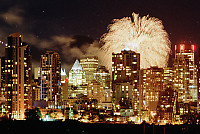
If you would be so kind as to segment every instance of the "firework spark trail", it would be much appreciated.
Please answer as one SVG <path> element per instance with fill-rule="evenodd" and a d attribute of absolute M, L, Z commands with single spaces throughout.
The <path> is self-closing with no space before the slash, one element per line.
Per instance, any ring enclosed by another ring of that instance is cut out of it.
<path fill-rule="evenodd" d="M 101 48 L 101 49 L 104 53 L 100 58 L 104 60 L 101 60 L 102 64 L 106 66 L 109 70 L 111 70 L 112 64 L 112 52 L 117 53 L 121 52 L 122 49 L 126 46 L 132 50 L 140 54 L 141 59 L 140 60 L 140 67 L 145 69 L 151 66 L 165 67 L 166 66 L 168 61 L 169 55 L 171 52 L 171 47 L 170 40 L 169 40 L 167 32 L 164 30 L 164 26 L 162 25 L 162 21 L 154 17 L 144 16 L 142 18 L 137 14 L 133 13 L 132 16 L 133 18 L 129 17 L 125 17 L 121 19 L 114 19 L 112 24 L 109 25 L 107 29 L 108 29 L 108 33 L 106 33 L 102 36 L 100 41 L 104 44 Z"/>

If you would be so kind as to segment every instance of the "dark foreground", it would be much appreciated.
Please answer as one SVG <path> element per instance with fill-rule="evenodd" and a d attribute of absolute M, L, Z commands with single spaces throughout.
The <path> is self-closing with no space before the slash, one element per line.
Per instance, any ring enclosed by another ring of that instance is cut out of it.
<path fill-rule="evenodd" d="M 131 124 L 112 124 L 94 123 L 92 124 L 82 123 L 75 121 L 68 120 L 64 122 L 55 121 L 57 122 L 52 122 L 32 121 L 4 121 L 0 122 L 0 133 L 5 134 L 13 134 L 17 133 L 22 134 L 22 133 L 31 134 L 89 134 L 101 134 L 106 133 L 113 134 L 117 133 L 122 134 L 199 134 L 200 132 L 200 125 L 167 125 L 163 126 L 155 125 L 143 124 L 139 125 Z"/>

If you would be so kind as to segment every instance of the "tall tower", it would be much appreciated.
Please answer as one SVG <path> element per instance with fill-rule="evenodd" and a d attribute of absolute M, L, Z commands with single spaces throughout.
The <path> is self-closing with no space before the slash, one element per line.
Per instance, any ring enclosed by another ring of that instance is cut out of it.
<path fill-rule="evenodd" d="M 85 72 L 83 71 L 82 67 L 77 59 L 69 72 L 69 96 L 72 97 L 76 97 L 80 94 L 87 94 L 87 90 L 86 92 L 84 88 L 81 87 L 86 84 Z"/>
<path fill-rule="evenodd" d="M 6 109 L 7 113 L 13 117 L 11 118 L 19 119 L 23 119 L 25 110 L 29 108 L 32 108 L 33 103 L 32 98 L 32 92 L 31 81 L 32 77 L 31 72 L 32 69 L 31 64 L 32 59 L 31 61 L 30 47 L 27 43 L 23 42 L 23 36 L 18 33 L 14 33 L 8 36 L 8 43 L 5 48 L 5 87 Z"/>
<path fill-rule="evenodd" d="M 4 96 L 5 88 L 5 57 L 0 57 L 0 86 L 1 92 L 0 90 L 2 96 L 3 94 Z"/>
<path fill-rule="evenodd" d="M 40 70 L 41 74 L 41 94 L 40 92 L 41 97 L 39 97 L 43 100 L 48 100 L 49 102 L 53 102 L 51 103 L 52 107 L 50 108 L 58 108 L 60 100 L 61 88 L 60 90 L 61 78 L 61 60 L 59 54 L 53 51 L 46 51 L 46 53 L 42 55 L 41 56 L 41 66 Z"/>
<path fill-rule="evenodd" d="M 104 67 L 106 66 L 103 66 L 99 65 L 97 69 L 97 71 L 98 72 L 94 73 L 95 81 L 96 79 L 99 83 L 100 81 L 100 83 L 104 88 L 109 89 L 110 89 L 110 85 L 111 87 L 110 83 L 111 85 L 110 75 L 109 71 Z"/>
<path fill-rule="evenodd" d="M 115 96 L 118 96 L 117 92 L 114 87 L 117 87 L 114 85 L 122 83 L 131 83 L 130 84 L 132 91 L 127 90 L 127 92 L 126 94 L 128 94 L 126 99 L 128 99 L 132 101 L 133 111 L 134 109 L 135 114 L 137 114 L 139 110 L 139 87 L 138 89 L 139 83 L 139 79 L 140 61 L 140 54 L 130 50 L 130 49 L 126 47 L 120 52 L 122 53 L 113 53 L 112 56 L 112 84 L 113 89 L 114 101 L 117 102 L 116 98 L 120 98 Z M 122 92 L 124 91 L 125 93 L 126 90 L 121 90 Z M 130 98 L 130 93 L 132 94 L 131 96 Z M 129 87 L 126 89 L 130 89 Z M 124 85 L 128 86 L 126 84 Z"/>
<path fill-rule="evenodd" d="M 180 45 L 175 45 L 175 52 L 174 69 L 174 88 L 178 93 L 178 100 L 179 102 L 188 103 L 191 101 L 197 101 L 198 98 L 197 93 L 197 76 L 196 72 L 197 68 L 194 61 L 194 45 L 188 44 L 178 44 Z"/>
<path fill-rule="evenodd" d="M 197 79 L 197 83 L 198 89 L 197 87 L 198 91 L 198 106 L 197 104 L 198 109 L 197 110 L 199 114 L 200 108 L 200 53 L 199 54 L 198 58 L 198 62 L 197 66 L 198 64 L 198 70 Z M 199 47 L 199 52 L 200 52 L 200 48 Z"/>
<path fill-rule="evenodd" d="M 85 73 L 86 72 L 83 72 L 82 66 L 80 64 L 78 60 L 77 59 L 69 72 L 69 84 L 75 86 L 79 86 L 83 84 L 86 84 Z"/>
<path fill-rule="evenodd" d="M 98 57 L 96 56 L 86 55 L 84 56 L 80 59 L 80 63 L 84 72 L 85 72 L 86 81 L 87 85 L 89 82 L 90 84 L 92 80 L 95 80 L 94 75 L 94 73 L 96 73 L 98 66 Z"/>
<path fill-rule="evenodd" d="M 159 100 L 160 92 L 164 91 L 163 85 L 164 81 L 164 75 L 163 77 L 164 72 L 163 68 L 159 68 L 156 66 L 154 66 L 149 68 L 140 70 L 140 85 L 142 96 L 141 94 L 142 100 L 141 109 L 143 110 L 143 114 L 142 114 L 144 119 L 147 120 L 151 120 L 151 113 L 156 113 L 157 103 L 158 105 Z"/>

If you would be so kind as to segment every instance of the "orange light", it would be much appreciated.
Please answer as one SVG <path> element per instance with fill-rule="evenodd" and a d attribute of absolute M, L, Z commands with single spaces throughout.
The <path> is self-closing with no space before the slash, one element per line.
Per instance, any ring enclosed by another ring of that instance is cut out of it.
<path fill-rule="evenodd" d="M 180 47 L 180 51 L 184 50 L 185 49 L 185 45 L 183 44 L 181 44 Z"/>
<path fill-rule="evenodd" d="M 196 46 L 192 45 L 192 49 L 194 52 L 195 47 Z"/>

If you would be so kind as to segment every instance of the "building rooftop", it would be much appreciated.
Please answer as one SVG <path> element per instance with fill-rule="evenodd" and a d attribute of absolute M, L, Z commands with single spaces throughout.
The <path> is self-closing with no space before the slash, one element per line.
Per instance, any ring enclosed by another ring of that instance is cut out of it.
<path fill-rule="evenodd" d="M 82 67 L 79 62 L 77 58 L 71 70 L 82 70 Z"/>
<path fill-rule="evenodd" d="M 66 73 L 65 69 L 62 69 L 61 67 L 61 75 L 64 75 L 65 77 Z"/>
<path fill-rule="evenodd" d="M 130 51 L 130 47 L 129 49 L 126 45 L 124 49 L 121 50 L 124 51 Z"/>

